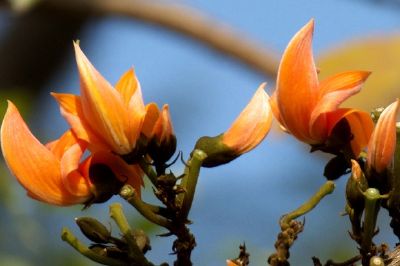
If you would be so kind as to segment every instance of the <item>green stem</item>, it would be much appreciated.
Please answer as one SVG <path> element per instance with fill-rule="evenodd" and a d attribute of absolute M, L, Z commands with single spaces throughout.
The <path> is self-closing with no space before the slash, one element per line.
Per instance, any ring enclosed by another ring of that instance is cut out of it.
<path fill-rule="evenodd" d="M 361 245 L 361 249 L 366 255 L 370 251 L 372 244 L 372 239 L 375 234 L 376 223 L 379 210 L 380 206 L 380 199 L 382 199 L 379 190 L 373 188 L 369 188 L 363 193 L 365 197 L 365 212 L 364 217 L 363 232 Z"/>
<path fill-rule="evenodd" d="M 62 230 L 61 237 L 63 241 L 65 241 L 73 247 L 73 248 L 86 257 L 94 261 L 104 265 L 117 266 L 126 266 L 126 263 L 115 259 L 103 256 L 91 250 L 77 239 L 73 233 L 67 228 L 63 228 Z"/>
<path fill-rule="evenodd" d="M 138 246 L 135 238 L 125 216 L 123 212 L 122 205 L 119 203 L 115 203 L 110 205 L 110 217 L 115 221 L 128 245 L 128 255 L 132 263 L 133 261 L 136 265 L 149 266 L 155 266 L 147 260 Z"/>
<path fill-rule="evenodd" d="M 207 154 L 201 150 L 196 149 L 192 152 L 192 156 L 185 170 L 185 175 L 182 179 L 182 183 L 181 184 L 184 190 L 183 197 L 181 205 L 180 217 L 182 220 L 186 220 L 190 211 L 192 204 L 199 175 L 201 166 L 203 161 L 207 156 Z"/>
<path fill-rule="evenodd" d="M 143 158 L 142 157 L 139 161 L 139 165 L 149 179 L 155 187 L 157 184 L 157 174 L 151 164 L 150 164 Z"/>
<path fill-rule="evenodd" d="M 156 212 L 158 212 L 160 207 L 148 204 L 142 201 L 137 193 L 134 188 L 129 185 L 125 185 L 121 190 L 120 192 L 120 196 L 126 200 L 128 202 L 141 214 L 148 220 L 151 222 L 164 227 L 167 228 L 171 228 L 171 224 L 170 223 L 166 218 L 156 214 Z"/>
<path fill-rule="evenodd" d="M 318 191 L 306 202 L 297 209 L 285 215 L 281 220 L 281 227 L 284 229 L 289 226 L 290 221 L 299 217 L 307 213 L 313 209 L 326 195 L 330 194 L 334 191 L 335 185 L 333 181 L 327 181 L 326 183 L 322 185 Z"/>

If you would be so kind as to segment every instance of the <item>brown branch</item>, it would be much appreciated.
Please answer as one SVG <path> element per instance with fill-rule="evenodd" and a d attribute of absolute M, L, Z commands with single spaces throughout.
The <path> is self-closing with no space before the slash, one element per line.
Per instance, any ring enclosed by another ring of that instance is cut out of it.
<path fill-rule="evenodd" d="M 137 19 L 164 27 L 191 37 L 217 50 L 233 57 L 245 63 L 269 77 L 275 77 L 278 69 L 278 61 L 277 57 L 262 45 L 252 40 L 244 34 L 236 31 L 229 27 L 197 11 L 185 6 L 169 3 L 165 3 L 155 0 L 85 0 L 87 1 L 75 0 L 64 1 L 62 0 L 42 0 L 41 6 L 58 10 L 75 10 L 80 12 L 85 9 L 88 12 L 100 15 L 118 15 Z"/>

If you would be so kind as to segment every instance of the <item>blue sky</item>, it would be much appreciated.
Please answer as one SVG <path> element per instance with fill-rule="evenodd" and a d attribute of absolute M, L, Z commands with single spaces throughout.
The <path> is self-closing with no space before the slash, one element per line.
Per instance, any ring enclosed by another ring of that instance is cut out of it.
<path fill-rule="evenodd" d="M 244 65 L 201 44 L 175 33 L 136 21 L 118 18 L 107 18 L 90 22 L 80 36 L 75 37 L 81 41 L 82 49 L 96 67 L 111 83 L 115 83 L 123 72 L 133 65 L 141 83 L 145 102 L 155 101 L 160 105 L 168 102 L 178 141 L 178 147 L 187 157 L 197 138 L 204 135 L 216 135 L 226 130 L 248 101 L 256 89 L 266 78 Z M 278 229 L 277 222 L 282 214 L 296 207 L 324 182 L 322 174 L 326 157 L 308 153 L 308 147 L 295 141 L 293 137 L 286 135 L 274 129 L 264 142 L 254 151 L 241 157 L 232 163 L 216 169 L 203 169 L 191 215 L 194 223 L 191 227 L 197 237 L 198 246 L 193 255 L 196 265 L 223 265 L 227 256 L 235 257 L 237 246 L 245 240 L 250 249 L 253 266 L 265 263 L 268 252 L 272 250 Z M 374 1 L 350 0 L 298 1 L 280 0 L 270 1 L 222 0 L 216 1 L 184 0 L 169 2 L 191 6 L 263 43 L 280 54 L 292 36 L 311 18 L 315 19 L 314 49 L 317 54 L 346 40 L 351 40 L 382 32 L 398 32 L 400 28 L 400 9 L 376 5 Z M 326 243 L 340 241 L 345 249 L 357 252 L 347 236 L 348 219 L 338 216 L 344 205 L 344 177 L 333 194 L 312 214 L 307 216 L 306 228 L 292 251 L 292 259 L 311 264 L 309 258 L 314 255 L 327 259 L 329 255 L 329 248 L 311 246 L 321 240 L 321 232 Z M 40 97 L 41 101 L 33 118 L 39 123 L 33 128 L 43 134 L 45 139 L 55 138 L 68 127 L 59 115 L 55 101 L 45 92 Z M 45 90 L 50 91 L 78 93 L 79 83 L 71 45 L 70 63 L 47 84 Z M 172 238 L 155 241 L 150 256 L 158 263 L 167 256 Z M 270 92 L 273 87 L 274 80 L 268 80 Z M 173 169 L 178 173 L 181 169 L 178 163 Z M 8 19 L 0 17 L 6 27 Z M 386 223 L 381 229 L 385 233 L 388 227 Z"/>

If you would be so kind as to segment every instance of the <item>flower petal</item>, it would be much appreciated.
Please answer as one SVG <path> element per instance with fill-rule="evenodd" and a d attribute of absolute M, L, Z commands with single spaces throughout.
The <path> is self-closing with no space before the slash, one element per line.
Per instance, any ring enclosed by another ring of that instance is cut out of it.
<path fill-rule="evenodd" d="M 141 132 L 149 139 L 152 137 L 153 131 L 154 126 L 160 115 L 160 112 L 156 103 L 149 103 L 146 107 L 146 113 L 142 127 L 142 128 Z"/>
<path fill-rule="evenodd" d="M 126 130 L 128 127 L 128 113 L 124 105 L 123 99 L 119 94 L 101 75 L 93 66 L 80 49 L 78 44 L 74 43 L 76 58 L 80 76 L 81 84 L 81 100 L 83 112 L 86 120 L 90 125 L 93 128 L 104 138 L 116 153 L 123 154 L 129 153 L 132 149 L 131 144 L 127 136 Z"/>
<path fill-rule="evenodd" d="M 169 107 L 166 103 L 166 105 L 164 105 L 162 109 L 159 117 L 154 126 L 153 131 L 153 135 L 157 140 L 160 143 L 164 142 L 168 142 L 169 138 L 173 136 L 174 134 L 170 115 L 169 111 Z"/>
<path fill-rule="evenodd" d="M 135 75 L 133 68 L 131 68 L 126 72 L 122 75 L 120 79 L 115 86 L 115 88 L 120 94 L 123 100 L 126 107 L 128 107 L 131 99 L 134 94 L 140 87 L 140 85 Z"/>
<path fill-rule="evenodd" d="M 327 124 L 328 136 L 330 135 L 333 129 L 340 120 L 344 118 L 346 119 L 350 127 L 353 138 L 350 143 L 354 154 L 357 158 L 360 153 L 367 145 L 373 130 L 374 126 L 373 122 L 369 113 L 352 108 L 341 108 L 327 114 Z"/>
<path fill-rule="evenodd" d="M 264 89 L 267 83 L 262 83 L 251 100 L 231 126 L 223 135 L 222 142 L 226 145 L 234 150 L 238 154 L 242 154 L 247 152 L 256 147 L 264 138 L 270 130 L 272 122 L 272 112 L 269 103 L 269 97 Z"/>
<path fill-rule="evenodd" d="M 370 74 L 370 72 L 364 71 L 350 71 L 337 74 L 321 82 L 319 89 L 319 99 L 311 114 L 310 121 L 310 134 L 313 138 L 318 139 L 325 138 L 328 131 L 321 132 L 320 130 L 326 128 L 322 127 L 317 127 L 314 125 L 317 120 L 319 124 L 323 124 L 326 113 L 336 110 L 340 105 L 344 101 L 351 96 L 359 92 L 363 84 Z M 317 132 L 313 131 L 317 129 Z"/>
<path fill-rule="evenodd" d="M 379 118 L 368 144 L 367 163 L 367 168 L 372 168 L 378 173 L 383 172 L 392 162 L 395 150 L 396 142 L 396 118 L 400 109 L 400 100 L 398 99 L 387 107 L 382 113 Z"/>
<path fill-rule="evenodd" d="M 69 205 L 81 202 L 81 198 L 78 198 L 71 194 L 64 186 L 60 170 L 60 163 L 56 156 L 36 139 L 32 134 L 20 115 L 13 103 L 9 101 L 8 108 L 3 121 L 1 129 L 1 144 L 3 155 L 9 168 L 23 187 L 27 190 L 29 195 L 36 199 L 50 204 L 59 205 Z"/>
<path fill-rule="evenodd" d="M 62 115 L 67 121 L 78 138 L 87 142 L 88 142 L 90 151 L 101 150 L 110 150 L 113 148 L 108 145 L 108 142 L 101 137 L 97 135 L 95 130 L 92 129 L 88 122 L 87 122 L 83 113 L 81 101 L 79 96 L 68 94 L 50 93 L 56 99 L 60 106 L 60 111 Z"/>
<path fill-rule="evenodd" d="M 318 95 L 318 81 L 316 68 L 314 62 L 312 51 L 312 39 L 314 26 L 314 22 L 312 19 L 294 36 L 288 45 L 282 57 L 278 71 L 276 97 L 281 119 L 284 123 L 284 127 L 288 129 L 294 136 L 303 141 L 312 144 L 314 141 L 309 134 L 309 127 L 310 115 L 316 103 Z"/>
<path fill-rule="evenodd" d="M 61 159 L 61 174 L 63 179 L 63 183 L 66 188 L 73 195 L 78 198 L 82 198 L 82 202 L 84 202 L 92 196 L 90 188 L 91 184 L 88 175 L 84 176 L 82 174 L 79 170 L 80 161 L 86 148 L 86 146 L 83 142 L 79 142 L 76 138 L 73 145 L 64 148 L 65 151 Z"/>
<path fill-rule="evenodd" d="M 101 151 L 94 153 L 91 157 L 91 164 L 104 164 L 108 166 L 113 172 L 120 181 L 125 182 L 133 187 L 139 194 L 141 190 L 141 186 L 143 186 L 143 178 L 144 173 L 138 165 L 128 165 L 121 157 L 108 152 Z"/>

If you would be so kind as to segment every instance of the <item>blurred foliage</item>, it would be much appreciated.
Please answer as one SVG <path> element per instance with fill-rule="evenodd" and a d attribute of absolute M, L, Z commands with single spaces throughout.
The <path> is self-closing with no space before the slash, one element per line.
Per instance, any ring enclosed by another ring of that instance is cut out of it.
<path fill-rule="evenodd" d="M 355 41 L 342 44 L 338 47 L 326 52 L 319 57 L 317 61 L 317 65 L 321 71 L 319 75 L 322 79 L 327 77 L 334 73 L 351 70 L 365 70 L 373 72 L 367 80 L 361 92 L 346 101 L 344 105 L 362 108 L 368 111 L 378 107 L 385 107 L 396 99 L 400 97 L 400 35 L 394 34 L 383 36 L 375 36 Z"/>

